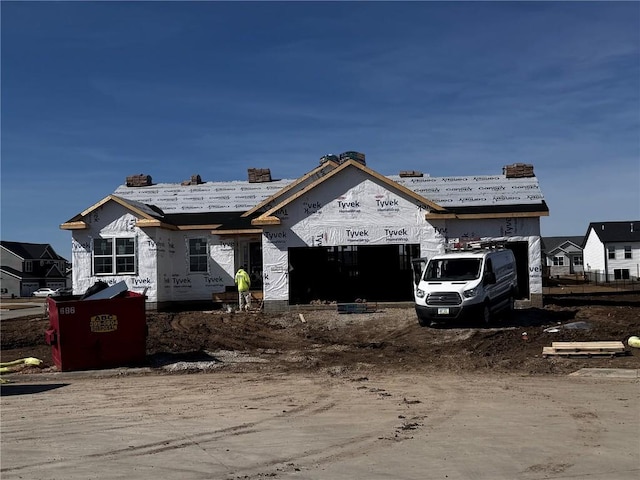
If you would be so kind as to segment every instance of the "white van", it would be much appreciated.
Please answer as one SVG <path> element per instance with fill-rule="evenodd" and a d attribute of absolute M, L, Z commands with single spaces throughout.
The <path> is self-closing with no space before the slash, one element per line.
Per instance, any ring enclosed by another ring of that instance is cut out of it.
<path fill-rule="evenodd" d="M 454 251 L 434 256 L 427 261 L 421 258 L 425 267 L 416 272 L 416 277 L 414 293 L 416 311 L 420 325 L 427 326 L 433 323 L 442 323 L 463 318 L 470 319 L 478 318 L 488 325 L 495 315 L 500 312 L 513 310 L 518 287 L 516 265 L 515 259 L 512 251 L 507 249 L 479 249 L 477 250 Z"/>

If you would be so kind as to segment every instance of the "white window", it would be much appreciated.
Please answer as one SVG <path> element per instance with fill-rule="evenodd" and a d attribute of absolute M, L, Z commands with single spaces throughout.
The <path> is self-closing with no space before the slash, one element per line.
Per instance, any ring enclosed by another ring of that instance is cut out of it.
<path fill-rule="evenodd" d="M 553 259 L 553 265 L 556 266 L 563 266 L 564 264 L 564 257 L 562 256 L 554 256 Z"/>
<path fill-rule="evenodd" d="M 207 272 L 208 270 L 207 243 L 205 238 L 191 238 L 188 245 L 189 251 L 189 271 L 193 273 L 203 272 Z"/>
<path fill-rule="evenodd" d="M 624 258 L 627 259 L 631 259 L 632 257 L 632 250 L 631 246 L 625 246 L 624 249 Z"/>
<path fill-rule="evenodd" d="M 111 275 L 132 274 L 136 274 L 135 247 L 135 238 L 98 238 L 93 240 L 93 269 L 94 275 Z"/>
<path fill-rule="evenodd" d="M 581 256 L 575 256 L 574 259 L 574 265 L 578 266 L 582 266 L 583 264 L 583 257 Z"/>
<path fill-rule="evenodd" d="M 615 251 L 615 247 L 613 246 L 609 246 L 608 248 L 607 246 L 608 254 L 608 259 L 614 259 L 616 258 Z"/>
<path fill-rule="evenodd" d="M 32 272 L 33 270 L 33 262 L 29 260 L 25 262 L 25 272 Z"/>

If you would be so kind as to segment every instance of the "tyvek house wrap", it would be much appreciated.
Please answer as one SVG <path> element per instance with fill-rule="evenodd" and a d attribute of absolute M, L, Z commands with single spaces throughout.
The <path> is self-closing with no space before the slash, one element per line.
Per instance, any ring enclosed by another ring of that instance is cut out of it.
<path fill-rule="evenodd" d="M 288 248 L 310 246 L 420 244 L 421 251 L 436 253 L 442 242 L 441 237 L 425 219 L 426 207 L 399 191 L 393 193 L 387 185 L 359 170 L 353 168 L 318 185 L 306 194 L 299 197 L 278 213 L 282 225 L 263 227 L 264 300 L 287 300 L 289 291 L 288 276 L 289 269 Z"/>
<path fill-rule="evenodd" d="M 226 285 L 233 284 L 234 266 L 234 243 L 215 235 L 209 235 L 209 272 L 194 275 L 189 272 L 188 245 L 189 238 L 202 237 L 202 232 L 177 232 L 156 228 L 139 229 L 136 225 L 137 217 L 115 202 L 108 202 L 92 212 L 88 220 L 90 226 L 89 230 L 79 230 L 74 232 L 72 245 L 73 277 L 74 290 L 84 292 L 98 280 L 112 285 L 122 280 L 123 275 L 93 275 L 91 246 L 94 238 L 135 238 L 136 250 L 136 273 L 125 277 L 128 289 L 140 293 L 145 292 L 150 301 L 200 300 L 210 298 L 211 293 L 224 291 Z"/>
<path fill-rule="evenodd" d="M 111 202 L 103 205 L 91 213 L 87 219 L 90 229 L 86 230 L 79 230 L 74 232 L 72 245 L 73 279 L 74 290 L 84 292 L 98 280 L 114 285 L 122 280 L 122 276 L 102 276 L 98 277 L 88 274 L 92 273 L 92 240 L 101 236 L 116 238 L 132 237 L 136 239 L 135 244 L 143 247 L 138 248 L 136 275 L 127 279 L 128 288 L 141 294 L 146 288 L 149 296 L 155 298 L 158 290 L 156 271 L 157 265 L 156 250 L 150 246 L 157 244 L 155 240 L 142 230 L 135 226 L 137 217 L 127 212 L 118 204 Z"/>
<path fill-rule="evenodd" d="M 228 212 L 247 211 L 294 181 L 282 179 L 264 183 L 251 183 L 244 181 L 216 182 L 208 182 L 197 185 L 184 185 L 165 183 L 142 187 L 129 187 L 122 185 L 117 188 L 114 194 L 123 198 L 153 205 L 160 208 L 165 214 L 179 213 L 212 212 Z"/>
<path fill-rule="evenodd" d="M 374 178 L 354 169 L 346 171 L 320 184 L 275 214 L 282 219 L 282 225 L 264 227 L 263 246 L 265 300 L 286 300 L 288 296 L 288 263 L 287 248 L 296 246 L 373 245 L 408 243 L 420 244 L 421 256 L 429 256 L 443 251 L 447 238 L 466 237 L 504 238 L 510 241 L 527 241 L 529 245 L 530 285 L 531 293 L 541 293 L 541 264 L 539 242 L 539 218 L 529 218 L 481 220 L 425 220 L 426 209 L 411 198 L 396 191 Z M 293 181 L 278 180 L 269 183 L 229 182 L 208 182 L 197 185 L 159 184 L 146 187 L 118 187 L 115 194 L 128 200 L 157 206 L 167 213 L 223 211 L 247 211 Z M 438 177 L 411 177 L 387 176 L 393 181 L 444 207 L 515 205 L 542 205 L 543 197 L 536 178 L 507 178 L 503 175 L 488 176 Z M 157 251 L 157 292 L 159 301 L 192 298 L 207 298 L 210 293 L 224 290 L 224 285 L 231 285 L 234 271 L 234 249 L 216 236 L 208 236 L 212 271 L 208 275 L 186 276 L 185 257 Z M 158 244 L 180 244 L 180 251 L 185 252 L 186 233 L 159 231 L 154 234 L 158 236 Z M 153 264 L 153 245 L 147 253 L 141 252 L 141 266 Z M 146 283 L 145 276 L 137 282 Z M 141 276 L 146 268 L 140 268 Z"/>
<path fill-rule="evenodd" d="M 288 275 L 289 271 L 288 248 L 310 246 L 420 244 L 421 256 L 430 256 L 442 252 L 449 238 L 479 238 L 527 242 L 530 270 L 530 293 L 542 293 L 541 267 L 538 218 L 512 218 L 480 220 L 445 220 L 428 222 L 424 219 L 428 209 L 400 192 L 392 192 L 388 186 L 359 170 L 343 172 L 340 177 L 330 179 L 294 201 L 277 213 L 282 225 L 264 227 L 263 240 L 264 300 L 288 300 Z M 512 186 L 537 185 L 532 179 L 509 179 L 486 176 L 483 181 L 498 183 L 506 190 Z M 442 185 L 454 185 L 468 180 L 445 181 Z M 491 189 L 480 190 L 487 196 L 494 196 Z M 451 198 L 457 195 L 449 191 Z M 496 202 L 507 201 L 495 198 Z"/>

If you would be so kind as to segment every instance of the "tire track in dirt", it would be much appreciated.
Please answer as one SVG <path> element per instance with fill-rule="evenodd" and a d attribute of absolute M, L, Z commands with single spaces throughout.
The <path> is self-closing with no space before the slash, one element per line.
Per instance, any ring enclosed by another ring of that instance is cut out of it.
<path fill-rule="evenodd" d="M 336 407 L 336 402 L 331 400 L 329 394 L 320 385 L 314 384 L 313 392 L 305 391 L 303 395 L 312 395 L 312 398 L 301 404 L 297 404 L 292 408 L 272 414 L 265 418 L 252 422 L 247 422 L 215 430 L 193 434 L 187 434 L 134 446 L 113 449 L 108 451 L 83 455 L 76 455 L 73 459 L 58 461 L 51 461 L 36 463 L 10 468 L 1 468 L 0 472 L 13 472 L 45 466 L 50 467 L 71 467 L 85 460 L 91 460 L 107 458 L 120 458 L 148 456 L 195 446 L 210 455 L 211 451 L 206 446 L 222 441 L 226 438 L 253 434 L 269 428 L 270 424 L 278 423 L 283 419 L 298 418 L 302 417 L 307 418 L 327 412 Z M 129 426 L 105 426 L 97 423 L 96 427 L 101 432 L 116 431 Z M 291 397 L 288 395 L 279 402 L 291 406 Z M 265 399 L 271 398 L 275 400 L 283 395 L 266 395 Z M 86 418 L 80 418 L 79 422 L 85 422 Z M 143 424 L 152 425 L 152 422 L 143 422 Z M 82 433 L 78 429 L 77 434 Z"/>
<path fill-rule="evenodd" d="M 293 457 L 282 457 L 260 464 L 249 465 L 233 473 L 237 477 L 227 477 L 227 479 L 240 478 L 251 480 L 277 475 L 278 471 L 295 470 L 317 470 L 323 466 L 337 462 L 371 454 L 372 450 L 389 448 L 399 442 L 410 441 L 427 435 L 430 428 L 444 424 L 454 418 L 470 400 L 463 389 L 454 385 L 448 385 L 444 387 L 431 387 L 434 397 L 442 398 L 436 403 L 430 401 L 417 399 L 409 393 L 390 392 L 384 386 L 384 381 L 382 386 L 361 385 L 354 388 L 366 395 L 370 395 L 379 400 L 397 403 L 398 411 L 395 416 L 399 421 L 386 427 L 376 427 L 369 432 L 342 442 L 336 442 L 326 447 L 308 450 Z M 350 381 L 369 381 L 366 377 Z"/>

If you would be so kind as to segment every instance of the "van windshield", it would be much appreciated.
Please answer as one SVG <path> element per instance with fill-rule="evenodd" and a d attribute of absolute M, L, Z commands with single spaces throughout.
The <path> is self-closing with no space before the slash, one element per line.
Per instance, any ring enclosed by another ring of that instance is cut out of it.
<path fill-rule="evenodd" d="M 481 259 L 471 258 L 453 258 L 447 259 L 430 260 L 424 274 L 424 281 L 458 281 L 471 280 L 479 278 L 481 263 Z"/>

